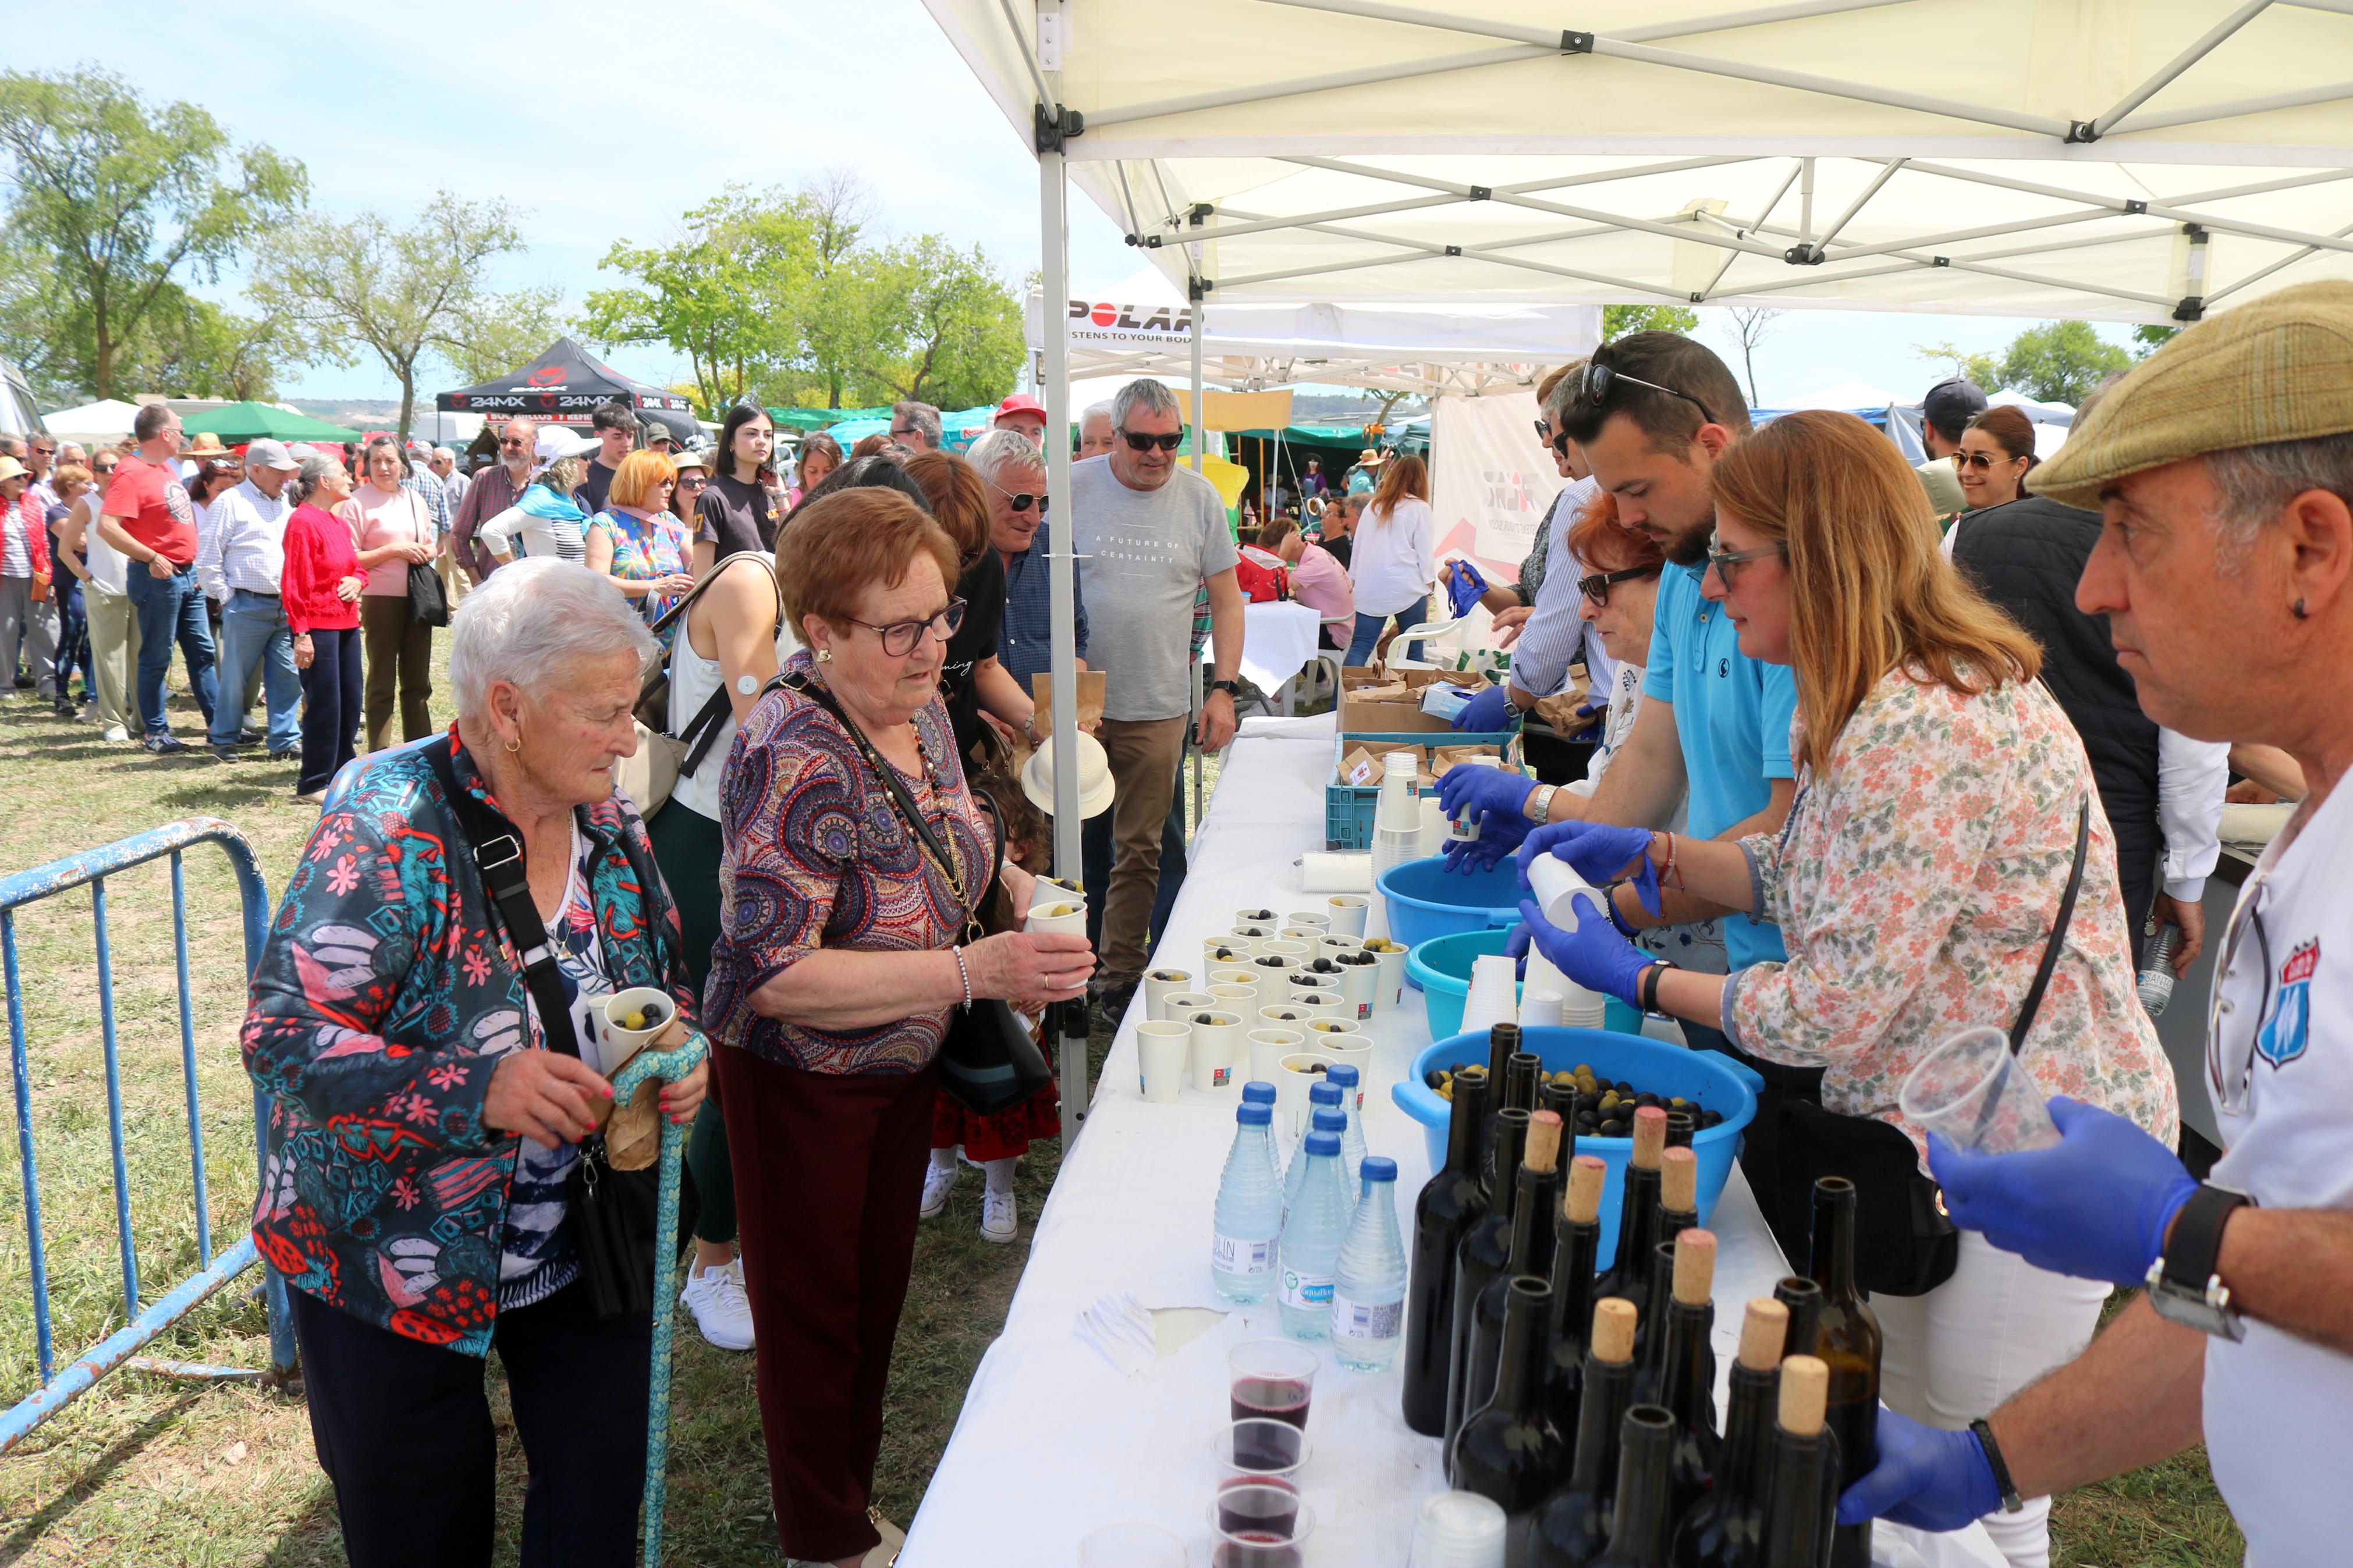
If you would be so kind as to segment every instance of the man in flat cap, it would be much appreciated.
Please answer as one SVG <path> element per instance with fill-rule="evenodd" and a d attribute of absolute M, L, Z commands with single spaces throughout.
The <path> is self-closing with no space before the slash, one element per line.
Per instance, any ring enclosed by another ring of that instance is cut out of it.
<path fill-rule="evenodd" d="M 2221 946 L 2203 1076 L 2227 1148 L 2204 1184 L 2132 1123 L 2057 1095 L 2048 1102 L 2062 1141 L 2029 1152 L 1984 1157 L 1933 1142 L 1930 1162 L 1954 1220 L 2042 1268 L 2147 1290 L 2084 1353 L 1965 1432 L 1934 1430 L 1883 1411 L 1877 1465 L 1841 1500 L 1841 1521 L 1883 1515 L 1926 1529 L 1953 1529 L 1992 1510 L 2152 1463 L 2203 1439 L 2215 1479 L 2262 1568 L 2342 1561 L 2353 1527 L 2346 1456 L 2353 1453 L 2353 795 L 2334 790 L 2353 759 L 2353 282 L 2287 288 L 2188 329 L 2128 375 L 2029 485 L 2039 493 L 2101 512 L 2103 529 L 2076 592 L 2081 609 L 2109 616 L 2113 641 L 2149 719 L 2200 739 L 2275 744 L 2302 764 L 2308 794 L 2247 881 Z"/>

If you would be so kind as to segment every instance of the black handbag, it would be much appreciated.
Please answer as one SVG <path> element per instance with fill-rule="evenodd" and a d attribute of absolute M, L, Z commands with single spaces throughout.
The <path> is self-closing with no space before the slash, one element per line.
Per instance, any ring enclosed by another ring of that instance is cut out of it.
<path fill-rule="evenodd" d="M 1783 1253 L 1800 1268 L 1810 1245 L 1813 1184 L 1825 1175 L 1852 1180 L 1858 1198 L 1854 1253 L 1856 1283 L 1866 1292 L 1905 1297 L 1921 1295 L 1949 1279 L 1957 1267 L 1958 1232 L 1946 1214 L 1937 1183 L 1923 1169 L 1911 1138 L 1883 1121 L 1830 1112 L 1820 1104 L 1820 1069 L 1797 1069 L 1747 1059 L 1767 1079 L 1742 1155 L 1742 1164 Z M 2010 1050 L 2016 1056 L 2034 1021 L 2064 942 L 2079 892 L 2087 848 L 2090 797 L 2082 800 L 2072 869 L 2035 976 L 2010 1032 Z"/>
<path fill-rule="evenodd" d="M 977 1115 L 993 1115 L 1009 1110 L 1050 1083 L 1053 1076 L 1041 1049 L 1017 1012 L 1003 999 L 982 998 L 953 1007 L 937 1061 L 942 1089 Z M 987 934 L 979 912 L 994 898 L 1002 864 L 1005 837 L 997 805 L 986 790 L 968 784 L 972 794 L 999 823 L 989 876 L 976 898 L 966 895 L 956 858 L 934 833 L 896 774 L 820 682 L 799 675 L 776 678 L 778 683 L 819 704 L 842 725 L 893 799 L 899 812 L 965 906 L 965 940 L 970 942 Z"/>
<path fill-rule="evenodd" d="M 449 611 L 442 584 L 431 563 L 412 562 L 408 565 L 406 574 L 406 591 L 412 624 L 443 628 L 449 624 Z"/>
<path fill-rule="evenodd" d="M 566 1225 L 594 1312 L 599 1319 L 649 1311 L 653 1304 L 653 1277 L 659 1218 L 659 1165 L 631 1171 L 616 1170 L 609 1163 L 602 1132 L 592 1131 L 580 1142 L 579 1157 L 566 1180 Z M 550 942 L 529 888 L 524 850 L 520 832 L 482 807 L 455 779 L 451 740 L 446 733 L 425 748 L 512 946 L 524 961 L 524 979 L 536 1008 L 545 1047 L 578 1058 L 578 1045 Z M 620 844 L 642 889 L 657 887 L 655 868 L 643 862 L 625 835 Z M 691 1184 L 682 1183 L 679 1235 L 690 1234 L 696 1216 Z"/>

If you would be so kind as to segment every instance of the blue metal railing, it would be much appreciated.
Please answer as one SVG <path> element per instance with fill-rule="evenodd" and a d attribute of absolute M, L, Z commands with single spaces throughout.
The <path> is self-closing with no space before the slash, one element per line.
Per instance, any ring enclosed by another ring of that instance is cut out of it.
<path fill-rule="evenodd" d="M 240 896 L 248 976 L 260 957 L 271 911 L 255 850 L 237 829 L 218 818 L 196 816 L 0 879 L 0 969 L 5 969 L 6 1014 L 41 1387 L 0 1417 L 0 1454 L 119 1366 L 206 1380 L 256 1380 L 261 1371 L 159 1360 L 136 1353 L 207 1297 L 260 1261 L 249 1234 L 216 1256 L 213 1252 L 191 996 L 183 850 L 205 841 L 220 844 L 237 875 Z M 87 884 L 90 890 L 125 1325 L 59 1370 L 56 1363 L 32 1116 L 30 1070 L 16 949 L 16 910 Z M 167 856 L 170 863 L 180 1043 L 193 1178 L 199 1268 L 142 1309 L 131 1210 L 105 879 L 113 875 Z M 297 1355 L 282 1279 L 263 1264 L 273 1372 L 281 1377 L 292 1372 Z M 258 1161 L 269 1109 L 267 1099 L 255 1091 L 254 1120 Z"/>

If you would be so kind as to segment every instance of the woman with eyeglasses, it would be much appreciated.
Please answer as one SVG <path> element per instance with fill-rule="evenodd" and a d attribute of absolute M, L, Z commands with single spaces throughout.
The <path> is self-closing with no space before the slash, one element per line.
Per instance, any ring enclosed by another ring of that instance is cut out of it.
<path fill-rule="evenodd" d="M 668 508 L 678 471 L 668 455 L 644 450 L 628 453 L 611 479 L 607 508 L 587 521 L 585 542 L 585 565 L 608 577 L 649 622 L 658 618 L 694 584 L 689 570 L 693 544 L 692 533 L 680 525 Z"/>
<path fill-rule="evenodd" d="M 1793 667 L 1798 694 L 1798 797 L 1781 831 L 1729 842 L 1575 821 L 1530 833 L 1519 858 L 1555 854 L 1597 888 L 1630 877 L 1651 909 L 1662 886 L 1777 919 L 1789 956 L 1720 976 L 1679 969 L 1634 946 L 1589 900 L 1568 932 L 1524 902 L 1525 933 L 1570 978 L 1633 1005 L 1719 1028 L 1744 1052 L 1788 1067 L 1821 1069 L 1820 1109 L 1899 1133 L 1830 1146 L 1783 1115 L 1761 1125 L 1781 1141 L 1782 1191 L 1757 1194 L 1786 1236 L 1815 1175 L 1861 1170 L 1863 1248 L 1857 1259 L 1885 1339 L 1881 1395 L 1890 1407 L 1939 1426 L 1964 1426 L 2088 1343 L 2108 1289 L 2036 1268 L 1971 1233 L 1960 1237 L 1955 1272 L 1917 1296 L 1872 1282 L 1911 1266 L 1913 1182 L 1926 1134 L 1897 1104 L 1904 1078 L 1944 1040 L 1978 1025 L 2009 1028 L 2021 1013 L 2070 881 L 2081 821 L 2089 823 L 2081 884 L 2065 939 L 2019 1058 L 2038 1087 L 2126 1116 L 2169 1146 L 2178 1130 L 2173 1075 L 2137 999 L 2112 837 L 2080 738 L 2043 686 L 2039 647 L 1938 556 L 1925 493 L 1893 446 L 1852 415 L 1810 410 L 1783 416 L 1718 458 L 1712 478 L 1717 530 L 1703 592 L 1725 605 L 1748 657 Z M 2047 1558 L 2047 1500 L 1985 1521 L 2011 1563 Z"/>
<path fill-rule="evenodd" d="M 2006 405 L 1988 408 L 1972 418 L 1964 428 L 1952 460 L 1964 498 L 1964 510 L 1946 521 L 1943 552 L 1949 561 L 1959 524 L 1971 513 L 2015 502 L 2024 496 L 2024 478 L 2037 464 L 2033 425 L 2019 409 Z"/>
<path fill-rule="evenodd" d="M 938 684 L 947 647 L 964 618 L 950 587 L 959 572 L 955 542 L 909 497 L 881 486 L 855 486 L 806 502 L 786 523 L 776 551 L 787 613 L 805 643 L 745 721 L 721 785 L 723 922 L 705 996 L 737 1194 L 775 1510 L 785 1556 L 853 1568 L 880 1540 L 868 1514 L 892 1346 L 908 1283 L 938 1080 L 934 1061 L 955 1007 L 971 998 L 1048 1003 L 1082 996 L 1093 958 L 1082 935 L 1005 933 L 966 941 L 966 913 L 987 890 L 998 830 L 969 790 Z M 1008 861 L 998 883 L 1011 908 L 1028 908 L 1032 879 Z"/>
<path fill-rule="evenodd" d="M 1383 632 L 1393 619 L 1399 630 L 1426 621 L 1428 598 L 1436 573 L 1436 518 L 1430 506 L 1427 468 L 1419 456 L 1404 455 L 1387 464 L 1358 525 L 1349 569 L 1356 600 L 1356 628 L 1344 661 L 1350 666 L 1366 665 Z M 1422 647 L 1418 641 L 1406 647 L 1405 658 L 1419 659 Z"/>

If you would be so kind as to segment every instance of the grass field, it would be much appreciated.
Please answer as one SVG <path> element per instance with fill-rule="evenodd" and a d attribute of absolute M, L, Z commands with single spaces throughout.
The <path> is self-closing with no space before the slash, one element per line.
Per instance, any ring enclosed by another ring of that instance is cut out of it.
<path fill-rule="evenodd" d="M 9 1564 L 334 1565 L 343 1562 L 332 1497 L 312 1458 L 299 1389 L 189 1384 L 119 1372 L 0 1461 L 0 1568 Z M 32 1108 L 59 1361 L 121 1325 L 122 1302 L 90 899 L 86 890 L 26 909 L 16 921 Z M 1 875 L 193 815 L 226 818 L 254 843 L 274 897 L 316 816 L 291 801 L 291 764 L 151 757 L 53 718 L 27 694 L 0 694 L 0 774 L 11 831 L 0 845 Z M 960 1410 L 964 1391 L 1002 1320 L 1057 1164 L 1055 1145 L 1041 1142 L 1020 1168 L 1021 1242 L 996 1247 L 977 1239 L 979 1178 L 968 1172 L 944 1217 L 923 1226 L 892 1375 L 876 1502 L 902 1527 L 911 1518 Z M 195 1269 L 196 1254 L 167 870 L 159 864 L 107 884 L 126 1142 L 142 1301 Z M 776 1562 L 749 1356 L 712 1352 L 687 1325 L 679 1335 L 668 1554 L 681 1565 Z M 193 1018 L 214 1242 L 225 1247 L 241 1234 L 255 1182 L 250 1099 L 234 1044 L 244 993 L 237 889 L 218 851 L 198 847 L 185 857 Z M 2073 1565 L 2216 1568 L 2238 1563 L 2242 1548 L 2198 1454 L 2061 1500 L 2054 1562 Z M 0 1161 L 0 1402 L 12 1404 L 37 1384 L 22 1187 L 16 1160 Z M 267 1321 L 248 1278 L 199 1308 L 150 1353 L 221 1364 L 266 1365 Z M 512 1563 L 522 1458 L 501 1411 L 507 1517 L 500 1563 Z M 174 716 L 183 738 L 195 738 L 196 714 L 182 699 Z"/>

